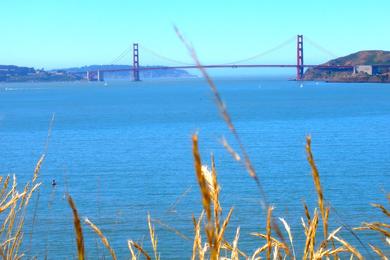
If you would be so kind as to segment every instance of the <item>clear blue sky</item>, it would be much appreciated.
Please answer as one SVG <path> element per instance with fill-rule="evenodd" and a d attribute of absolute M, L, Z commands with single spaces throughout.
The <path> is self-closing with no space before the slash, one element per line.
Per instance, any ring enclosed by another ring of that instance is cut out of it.
<path fill-rule="evenodd" d="M 390 4 L 389 0 L 354 1 L 328 0 L 324 1 L 304 0 L 300 1 L 222 0 L 173 1 L 167 0 L 154 1 L 144 0 L 1 0 L 0 7 L 1 36 L 0 47 L 0 64 L 11 64 L 49 68 L 54 68 L 109 63 L 132 43 L 136 42 L 165 56 L 180 60 L 189 60 L 187 53 L 172 29 L 172 25 L 176 24 L 194 45 L 204 63 L 227 62 L 247 57 L 273 47 L 298 33 L 319 44 L 337 55 L 345 55 L 362 49 L 379 49 L 390 50 L 390 36 L 388 29 Z M 259 61 L 267 63 L 295 63 L 295 47 L 293 42 L 279 51 L 264 57 Z M 332 58 L 305 42 L 305 63 L 319 63 Z M 163 64 L 162 61 L 142 51 L 140 61 L 144 64 Z M 130 62 L 130 55 L 119 63 Z"/>

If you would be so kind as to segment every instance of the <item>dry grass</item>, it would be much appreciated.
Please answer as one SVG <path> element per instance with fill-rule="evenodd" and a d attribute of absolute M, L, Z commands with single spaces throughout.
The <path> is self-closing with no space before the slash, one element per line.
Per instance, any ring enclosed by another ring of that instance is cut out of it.
<path fill-rule="evenodd" d="M 77 209 L 75 204 L 71 196 L 69 195 L 68 194 L 67 199 L 69 204 L 72 210 L 73 216 L 74 226 L 76 237 L 77 245 L 78 259 L 81 260 L 85 259 L 84 239 L 82 230 L 81 223 Z"/>
<path fill-rule="evenodd" d="M 151 219 L 150 214 L 148 214 L 147 219 L 150 236 L 150 239 L 152 246 L 154 254 L 155 259 L 158 260 L 160 259 L 160 257 L 157 250 L 157 245 L 158 241 L 156 236 L 154 227 L 151 222 Z"/>
<path fill-rule="evenodd" d="M 117 258 L 114 250 L 110 245 L 109 241 L 99 228 L 87 218 L 85 218 L 84 222 L 99 236 L 103 244 L 109 251 L 112 257 L 112 259 L 116 260 Z"/>
<path fill-rule="evenodd" d="M 41 183 L 36 182 L 39 176 L 40 166 L 43 160 L 42 157 L 38 162 L 33 173 L 32 180 L 25 185 L 22 192 L 17 191 L 17 180 L 15 175 L 12 176 L 12 185 L 10 176 L 5 177 L 0 177 L 0 183 L 2 187 L 0 191 L 0 213 L 2 216 L 1 220 L 2 220 L 0 232 L 0 256 L 4 259 L 21 259 L 25 254 L 20 252 L 20 248 L 23 241 L 24 235 L 23 228 L 24 226 L 27 209 L 33 193 L 40 187 Z"/>
<path fill-rule="evenodd" d="M 324 204 L 324 197 L 322 189 L 318 170 L 314 160 L 314 157 L 312 153 L 311 146 L 311 137 L 307 135 L 306 141 L 306 145 L 307 159 L 309 163 L 312 170 L 312 175 L 317 193 L 318 195 L 318 205 L 320 209 L 322 218 L 323 225 L 324 239 L 327 237 L 328 229 L 327 231 L 328 222 L 327 224 L 328 219 L 328 215 L 329 209 L 325 208 Z"/>
<path fill-rule="evenodd" d="M 131 253 L 132 259 L 138 259 L 137 255 L 134 252 L 134 251 L 133 247 L 139 251 L 147 260 L 151 260 L 151 258 L 149 254 L 137 243 L 131 240 L 128 240 L 128 246 Z"/>

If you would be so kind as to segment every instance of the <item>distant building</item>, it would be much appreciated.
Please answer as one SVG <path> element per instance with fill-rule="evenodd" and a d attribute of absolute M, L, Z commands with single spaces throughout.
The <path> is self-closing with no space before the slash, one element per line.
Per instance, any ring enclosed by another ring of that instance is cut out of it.
<path fill-rule="evenodd" d="M 66 75 L 66 71 L 64 70 L 57 70 L 53 72 L 53 74 L 58 75 Z"/>
<path fill-rule="evenodd" d="M 371 65 L 358 65 L 354 66 L 354 74 L 363 73 L 370 75 L 373 75 L 373 66 Z"/>
<path fill-rule="evenodd" d="M 382 67 L 377 65 L 356 65 L 355 64 L 353 73 L 356 74 L 360 73 L 364 73 L 371 76 L 372 75 L 376 75 L 388 72 L 390 68 L 386 67 Z"/>

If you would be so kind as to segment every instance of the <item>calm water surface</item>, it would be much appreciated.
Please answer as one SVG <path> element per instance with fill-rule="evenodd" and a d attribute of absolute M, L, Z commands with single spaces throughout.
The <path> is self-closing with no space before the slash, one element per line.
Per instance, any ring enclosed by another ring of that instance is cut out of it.
<path fill-rule="evenodd" d="M 265 215 L 260 205 L 260 195 L 255 185 L 242 167 L 233 160 L 220 144 L 219 139 L 224 135 L 234 147 L 238 147 L 218 113 L 207 85 L 200 79 L 146 81 L 137 83 L 121 81 L 108 82 L 107 87 L 100 83 L 29 83 L 0 85 L 0 170 L 2 175 L 16 173 L 20 186 L 31 178 L 36 163 L 44 149 L 51 115 L 56 113 L 46 160 L 43 164 L 40 177 L 43 184 L 39 195 L 32 202 L 27 220 L 24 248 L 29 256 L 46 256 L 50 259 L 73 259 L 76 251 L 71 212 L 64 195 L 67 191 L 73 196 L 81 215 L 89 218 L 101 228 L 113 245 L 121 259 L 128 258 L 127 239 L 143 242 L 146 248 L 150 248 L 146 220 L 147 213 L 188 236 L 193 237 L 191 216 L 200 214 L 200 196 L 194 173 L 191 149 L 191 135 L 198 131 L 203 161 L 208 164 L 210 153 L 215 154 L 219 180 L 222 187 L 222 204 L 225 214 L 231 206 L 235 208 L 227 237 L 231 239 L 237 226 L 241 227 L 240 247 L 250 253 L 265 242 L 249 236 L 249 232 L 264 231 Z M 306 201 L 313 211 L 316 201 L 316 194 L 304 151 L 305 135 L 312 134 L 313 148 L 320 172 L 326 200 L 332 205 L 332 228 L 342 224 L 356 226 L 363 221 L 384 220 L 380 212 L 369 207 L 371 202 L 387 204 L 385 196 L 390 186 L 390 84 L 331 84 L 310 82 L 302 84 L 282 80 L 257 78 L 247 79 L 217 79 L 217 85 L 258 173 L 269 202 L 275 205 L 275 215 L 286 218 L 292 227 L 297 246 L 301 245 L 303 237 L 300 219 L 303 214 L 302 202 Z M 186 241 L 156 223 L 160 252 L 163 259 L 188 259 L 192 249 L 192 241 Z M 86 251 L 90 259 L 107 256 L 108 252 L 96 240 L 96 236 L 84 227 L 86 235 Z M 381 245 L 380 239 L 368 232 L 360 233 L 361 240 Z M 347 230 L 340 235 L 358 246 L 357 241 Z M 169 207 L 186 191 L 172 212 Z M 32 216 L 36 204 L 36 224 L 32 229 Z M 59 184 L 54 188 L 50 185 L 53 178 Z"/>

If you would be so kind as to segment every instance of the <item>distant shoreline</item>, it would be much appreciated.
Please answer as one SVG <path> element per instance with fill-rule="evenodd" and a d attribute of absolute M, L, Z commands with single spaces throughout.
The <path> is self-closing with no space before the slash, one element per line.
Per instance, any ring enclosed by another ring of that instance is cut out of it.
<path fill-rule="evenodd" d="M 31 67 L 21 67 L 13 65 L 0 65 L 0 83 L 4 82 L 9 83 L 36 82 L 66 82 L 89 81 L 104 81 L 104 79 L 130 79 L 132 76 L 131 71 L 132 67 L 127 65 L 96 65 L 61 69 L 53 70 L 35 69 Z M 179 69 L 172 69 L 168 70 L 140 71 L 140 75 L 141 79 L 158 78 L 193 78 L 198 76 L 189 73 L 188 71 Z M 102 78 L 97 76 L 97 71 L 101 71 Z M 89 71 L 93 75 L 91 76 L 86 76 Z"/>
<path fill-rule="evenodd" d="M 377 83 L 384 84 L 390 84 L 390 81 L 375 81 L 369 80 L 371 81 L 365 80 L 355 80 L 357 81 L 351 80 L 333 80 L 317 79 L 303 80 L 291 79 L 288 81 L 305 82 L 317 82 L 334 83 L 370 83 L 379 84 Z"/>

